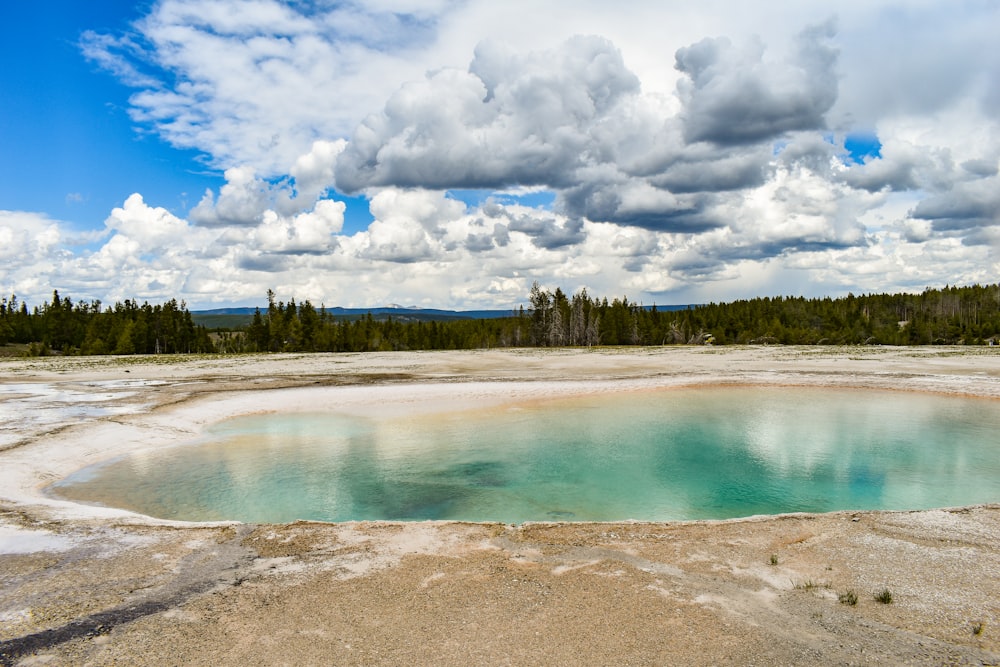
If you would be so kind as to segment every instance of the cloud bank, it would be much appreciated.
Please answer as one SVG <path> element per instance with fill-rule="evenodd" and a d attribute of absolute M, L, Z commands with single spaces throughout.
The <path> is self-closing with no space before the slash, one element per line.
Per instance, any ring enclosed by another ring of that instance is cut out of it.
<path fill-rule="evenodd" d="M 512 307 L 523 302 L 531 282 L 661 303 L 707 302 L 767 294 L 831 295 L 996 281 L 1000 232 L 1000 61 L 985 25 L 1000 25 L 1000 8 L 987 4 L 848 2 L 831 7 L 748 3 L 760 12 L 723 11 L 711 1 L 697 17 L 679 3 L 641 3 L 644 12 L 615 11 L 600 4 L 551 4 L 527 27 L 517 2 L 501 15 L 488 3 L 398 2 L 326 5 L 256 0 L 233 10 L 226 1 L 160 0 L 129 34 L 83 34 L 83 54 L 133 89 L 132 120 L 180 148 L 194 148 L 225 175 L 225 186 L 203 194 L 189 211 L 168 211 L 127 192 L 89 245 L 75 242 L 69 226 L 24 211 L 0 214 L 0 239 L 31 244 L 32 253 L 10 257 L 3 287 L 29 298 L 47 295 L 52 285 L 80 297 L 186 298 L 190 304 L 259 303 L 265 290 L 329 305 L 372 306 L 390 302 L 442 307 Z M 360 196 L 368 203 L 370 225 L 345 231 L 345 207 Z M 911 34 L 940 66 L 908 61 L 899 45 Z M 852 136 L 868 136 L 873 148 L 861 154 L 850 147 Z"/>

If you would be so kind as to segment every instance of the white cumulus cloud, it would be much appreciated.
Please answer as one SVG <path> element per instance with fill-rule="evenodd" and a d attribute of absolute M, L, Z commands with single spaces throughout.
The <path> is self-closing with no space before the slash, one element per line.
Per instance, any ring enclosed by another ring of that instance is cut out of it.
<path fill-rule="evenodd" d="M 640 299 L 691 303 L 782 292 L 817 294 L 905 289 L 995 279 L 1000 231 L 1000 53 L 993 45 L 1000 9 L 995 3 L 861 1 L 831 3 L 638 0 L 626 9 L 607 3 L 386 0 L 374 3 L 315 3 L 272 0 L 158 0 L 127 32 L 83 34 L 83 54 L 133 89 L 129 110 L 136 124 L 177 147 L 197 150 L 226 177 L 223 187 L 205 193 L 190 211 L 169 211 L 128 192 L 88 247 L 74 245 L 71 227 L 37 213 L 3 212 L 0 221 L 5 285 L 34 296 L 64 284 L 92 295 L 185 296 L 203 304 L 258 298 L 268 290 L 330 304 L 375 305 L 388 301 L 443 306 L 508 306 L 524 295 L 532 282 Z M 345 233 L 347 195 L 366 197 L 372 222 Z M 872 137 L 874 149 L 852 157 L 846 147 L 855 132 Z M 548 193 L 545 205 L 530 206 L 510 192 Z M 469 206 L 459 201 L 469 189 L 480 193 Z"/>

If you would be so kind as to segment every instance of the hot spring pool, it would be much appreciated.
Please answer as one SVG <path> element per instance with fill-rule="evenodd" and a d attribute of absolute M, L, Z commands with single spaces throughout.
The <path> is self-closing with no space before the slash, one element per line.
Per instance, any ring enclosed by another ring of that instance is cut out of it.
<path fill-rule="evenodd" d="M 216 424 L 202 440 L 152 453 L 136 454 L 87 468 L 50 487 L 50 493 L 62 498 L 129 509 L 158 518 L 199 521 L 230 520 L 257 522 L 442 519 L 517 523 L 532 520 L 678 520 L 850 509 L 920 509 L 1000 501 L 1000 402 L 897 392 L 779 387 L 714 387 L 619 393 L 547 400 L 476 411 L 372 421 L 334 412 L 243 416 Z"/>

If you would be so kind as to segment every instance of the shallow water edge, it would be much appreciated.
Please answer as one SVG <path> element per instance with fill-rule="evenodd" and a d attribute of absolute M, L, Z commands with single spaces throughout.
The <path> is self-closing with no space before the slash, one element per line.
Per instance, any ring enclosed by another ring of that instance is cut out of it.
<path fill-rule="evenodd" d="M 678 348 L 474 351 L 458 353 L 380 353 L 349 355 L 260 355 L 225 358 L 55 358 L 1 363 L 0 382 L 49 384 L 59 390 L 72 389 L 105 394 L 109 383 L 129 382 L 129 398 L 115 397 L 102 405 L 109 410 L 129 409 L 135 413 L 86 419 L 79 423 L 56 422 L 46 431 L 29 424 L 11 423 L 22 444 L 0 453 L 0 495 L 12 501 L 66 517 L 116 517 L 120 520 L 158 522 L 132 513 L 53 500 L 39 493 L 44 486 L 88 465 L 133 452 L 152 451 L 200 437 L 209 425 L 231 416 L 279 410 L 325 410 L 331 407 L 322 390 L 337 390 L 337 407 L 359 417 L 402 416 L 488 407 L 513 400 L 542 400 L 557 396 L 701 385 L 786 385 L 898 390 L 1000 398 L 1000 354 L 989 348 L 746 348 Z"/>
<path fill-rule="evenodd" d="M 236 417 L 210 426 L 198 443 L 128 456 L 81 471 L 49 488 L 59 498 L 125 508 L 162 519 L 277 523 L 299 520 L 449 520 L 521 523 L 528 521 L 673 521 L 836 510 L 921 509 L 992 502 L 1000 499 L 1000 458 L 994 436 L 1000 429 L 1000 410 L 994 402 L 927 394 L 803 387 L 736 387 L 730 385 L 637 391 L 510 402 L 482 409 L 378 419 L 359 419 L 343 412 L 266 414 Z"/>

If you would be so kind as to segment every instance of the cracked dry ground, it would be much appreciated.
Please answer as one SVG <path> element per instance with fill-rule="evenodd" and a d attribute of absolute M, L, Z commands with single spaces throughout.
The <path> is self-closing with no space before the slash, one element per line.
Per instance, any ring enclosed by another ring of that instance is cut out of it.
<path fill-rule="evenodd" d="M 71 546 L 64 551 L 0 556 L 0 653 L 3 664 L 144 665 L 338 664 L 687 665 L 710 664 L 997 664 L 1000 652 L 1000 505 L 948 511 L 809 515 L 673 524 L 529 524 L 385 523 L 250 525 L 204 528 L 64 524 Z M 886 587 L 892 591 L 892 604 L 877 603 L 873 595 Z M 2 519 L 28 527 L 30 520 L 8 513 Z M 853 607 L 837 599 L 850 590 L 858 596 Z M 47 523 L 44 528 L 60 532 L 60 523 Z"/>

